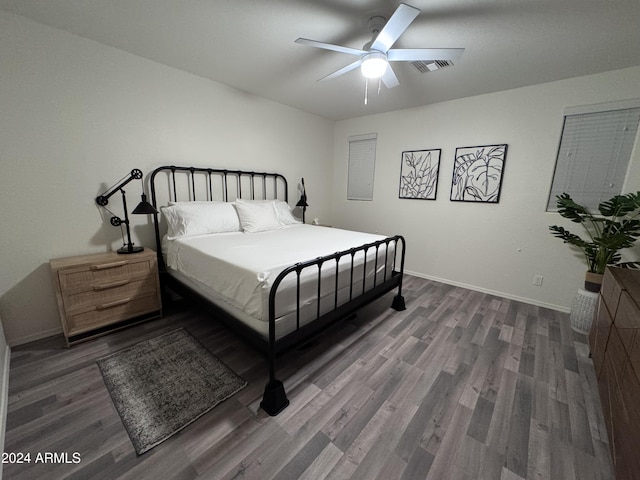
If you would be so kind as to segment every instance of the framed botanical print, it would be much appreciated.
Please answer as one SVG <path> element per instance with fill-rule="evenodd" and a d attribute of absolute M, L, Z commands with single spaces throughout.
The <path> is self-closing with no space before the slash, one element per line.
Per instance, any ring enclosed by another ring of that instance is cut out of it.
<path fill-rule="evenodd" d="M 399 198 L 404 199 L 411 199 L 434 200 L 436 199 L 440 159 L 441 153 L 441 149 L 431 149 L 429 150 L 403 151 L 401 158 L 401 169 L 399 193 Z"/>
<path fill-rule="evenodd" d="M 450 199 L 454 201 L 490 203 L 498 203 L 499 201 L 507 149 L 507 143 L 498 145 L 493 145 L 456 148 Z"/>

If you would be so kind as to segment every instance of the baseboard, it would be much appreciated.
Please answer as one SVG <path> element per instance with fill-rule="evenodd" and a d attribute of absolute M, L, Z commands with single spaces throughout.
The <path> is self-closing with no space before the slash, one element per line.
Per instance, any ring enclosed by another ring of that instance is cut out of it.
<path fill-rule="evenodd" d="M 29 335 L 12 339 L 8 342 L 10 347 L 14 347 L 53 336 L 58 335 L 63 333 L 62 327 L 57 327 L 55 328 Z"/>
<path fill-rule="evenodd" d="M 438 282 L 463 288 L 493 295 L 541 307 L 566 313 L 570 313 L 570 307 L 551 304 L 513 295 L 503 292 L 496 291 L 477 286 L 454 281 L 411 271 L 405 270 L 406 274 Z"/>
<path fill-rule="evenodd" d="M 0 418 L 1 422 L 0 427 L 0 452 L 4 452 L 6 425 L 8 406 L 8 394 L 9 378 L 10 358 L 11 350 L 9 346 L 7 345 L 4 353 L 3 370 L 0 374 L 1 375 L 0 382 Z M 3 474 L 3 469 L 0 463 L 0 480 L 2 480 Z"/>

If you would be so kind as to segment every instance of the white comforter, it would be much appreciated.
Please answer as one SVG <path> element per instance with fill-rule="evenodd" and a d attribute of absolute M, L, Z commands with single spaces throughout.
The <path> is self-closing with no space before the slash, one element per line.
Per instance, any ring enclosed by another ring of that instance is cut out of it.
<path fill-rule="evenodd" d="M 278 274 L 285 268 L 296 263 L 331 254 L 385 238 L 384 236 L 311 225 L 292 225 L 281 229 L 255 233 L 225 233 L 187 237 L 167 242 L 166 251 L 167 267 L 215 292 L 214 296 L 254 318 L 266 322 L 268 318 L 268 297 L 270 288 Z M 276 317 L 281 317 L 295 311 L 295 275 L 290 275 L 279 289 L 276 305 Z M 329 296 L 327 304 L 334 302 L 336 261 L 329 261 L 323 267 L 322 294 Z M 317 267 L 312 267 L 302 275 L 302 280 L 311 282 L 303 291 L 302 303 L 308 306 L 317 301 Z M 341 273 L 349 270 L 352 256 L 348 255 L 340 261 L 340 288 L 347 291 L 341 292 L 340 303 L 348 299 L 349 275 Z M 387 262 L 387 279 L 391 274 L 393 252 L 391 248 L 388 256 L 383 245 L 378 253 L 378 284 L 383 280 L 385 258 Z M 367 285 L 373 282 L 375 259 L 375 250 L 370 250 L 367 255 Z M 362 263 L 362 254 L 356 256 L 356 262 Z M 357 287 L 362 291 L 362 283 Z M 362 276 L 362 267 L 358 274 Z"/>

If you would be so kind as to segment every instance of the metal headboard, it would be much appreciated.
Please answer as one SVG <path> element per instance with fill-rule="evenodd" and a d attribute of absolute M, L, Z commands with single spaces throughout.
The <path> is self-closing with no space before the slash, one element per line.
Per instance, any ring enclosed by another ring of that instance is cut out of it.
<path fill-rule="evenodd" d="M 238 198 L 254 200 L 279 199 L 288 202 L 288 186 L 286 178 L 282 174 L 273 173 L 237 170 L 176 166 L 162 166 L 155 169 L 150 176 L 151 203 L 159 211 L 160 207 L 171 201 L 216 201 L 231 202 Z M 161 238 L 159 213 L 153 214 L 157 250 L 160 269 L 164 272 L 164 263 L 161 251 Z"/>

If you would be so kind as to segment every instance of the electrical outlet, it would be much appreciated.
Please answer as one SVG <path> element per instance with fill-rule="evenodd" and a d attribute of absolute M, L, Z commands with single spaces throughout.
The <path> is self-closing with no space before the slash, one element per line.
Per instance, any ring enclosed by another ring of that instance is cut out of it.
<path fill-rule="evenodd" d="M 541 286 L 543 282 L 543 278 L 545 278 L 541 275 L 534 275 L 533 281 L 533 285 L 537 286 Z"/>

